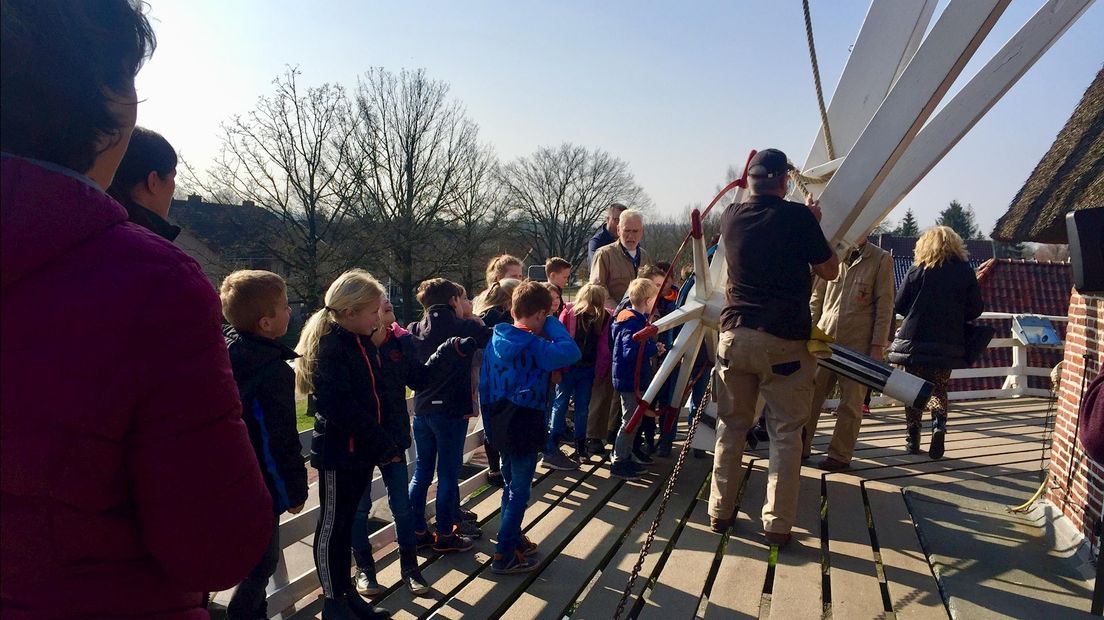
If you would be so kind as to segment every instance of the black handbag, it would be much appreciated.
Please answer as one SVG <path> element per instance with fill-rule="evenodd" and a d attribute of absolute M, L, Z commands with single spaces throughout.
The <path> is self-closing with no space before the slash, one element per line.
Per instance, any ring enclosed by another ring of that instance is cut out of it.
<path fill-rule="evenodd" d="M 968 367 L 972 365 L 981 358 L 995 334 L 995 330 L 992 326 L 974 323 L 968 321 L 965 325 L 965 361 Z"/>

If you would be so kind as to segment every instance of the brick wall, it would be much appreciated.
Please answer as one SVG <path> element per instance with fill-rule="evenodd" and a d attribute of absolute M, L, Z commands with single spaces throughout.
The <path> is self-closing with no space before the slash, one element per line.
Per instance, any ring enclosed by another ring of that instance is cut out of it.
<path fill-rule="evenodd" d="M 1053 439 L 1050 469 L 1051 476 L 1047 498 L 1077 525 L 1095 547 L 1099 548 L 1099 527 L 1104 501 L 1104 465 L 1093 462 L 1084 452 L 1080 444 L 1073 445 L 1083 376 L 1087 385 L 1101 369 L 1101 362 L 1104 357 L 1104 296 L 1079 295 L 1075 290 L 1070 300 L 1069 317 Z M 1071 456 L 1073 463 L 1072 478 L 1069 477 Z"/>

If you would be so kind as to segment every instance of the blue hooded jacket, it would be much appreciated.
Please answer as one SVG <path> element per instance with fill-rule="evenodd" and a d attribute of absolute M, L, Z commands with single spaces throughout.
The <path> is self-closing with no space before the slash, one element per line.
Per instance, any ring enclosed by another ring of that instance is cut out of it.
<path fill-rule="evenodd" d="M 542 337 L 508 323 L 495 325 L 493 337 L 484 352 L 480 375 L 479 392 L 485 427 L 492 445 L 501 451 L 512 452 L 526 452 L 539 450 L 544 441 L 544 413 L 550 394 L 550 375 L 553 370 L 570 366 L 580 359 L 581 354 L 574 340 L 557 318 L 550 316 L 545 321 Z"/>
<path fill-rule="evenodd" d="M 655 340 L 651 339 L 644 341 L 643 346 L 632 338 L 640 330 L 647 326 L 646 316 L 630 307 L 623 310 L 616 316 L 612 326 L 613 347 L 612 352 L 613 360 L 612 364 L 613 386 L 619 392 L 629 392 L 644 391 L 651 381 L 652 371 L 650 358 L 658 354 L 658 348 Z M 645 357 L 640 363 L 639 381 L 636 376 L 637 358 L 640 354 Z"/>

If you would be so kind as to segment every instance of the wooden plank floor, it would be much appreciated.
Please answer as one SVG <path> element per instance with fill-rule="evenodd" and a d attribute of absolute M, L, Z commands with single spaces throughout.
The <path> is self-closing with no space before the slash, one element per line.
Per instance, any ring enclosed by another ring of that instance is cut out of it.
<path fill-rule="evenodd" d="M 904 412 L 899 408 L 878 409 L 865 420 L 851 469 L 827 475 L 815 467 L 829 441 L 834 418 L 824 414 L 814 441 L 814 457 L 803 466 L 799 512 L 793 543 L 775 554 L 763 541 L 760 517 L 765 495 L 767 447 L 745 453 L 745 476 L 738 503 L 737 523 L 726 537 L 710 532 L 707 509 L 712 459 L 686 458 L 681 476 L 676 480 L 649 553 L 627 603 L 624 618 L 948 618 L 947 614 L 900 490 L 906 486 L 936 484 L 1038 470 L 1048 402 L 1042 399 L 1005 399 L 952 404 L 945 457 L 939 461 L 904 453 Z M 484 535 L 472 553 L 444 556 L 422 554 L 422 569 L 434 592 L 416 598 L 400 587 L 396 553 L 388 552 L 377 561 L 380 583 L 390 588 L 374 602 L 391 610 L 397 618 L 470 618 L 547 619 L 612 617 L 670 481 L 675 458 L 658 459 L 642 481 L 626 482 L 610 477 L 608 463 L 593 460 L 576 472 L 550 472 L 539 468 L 523 528 L 540 547 L 539 570 L 525 575 L 501 576 L 489 572 L 499 520 L 500 491 L 488 487 L 465 503 L 479 515 Z M 321 606 L 313 599 L 300 604 L 296 619 L 317 617 Z"/>

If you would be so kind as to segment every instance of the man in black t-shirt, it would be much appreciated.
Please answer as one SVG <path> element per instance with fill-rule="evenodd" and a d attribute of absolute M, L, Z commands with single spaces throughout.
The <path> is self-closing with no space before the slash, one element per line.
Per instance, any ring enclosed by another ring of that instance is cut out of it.
<path fill-rule="evenodd" d="M 802 445 L 801 434 L 811 406 L 815 361 L 806 348 L 812 327 L 809 306 L 812 287 L 812 272 L 829 281 L 837 277 L 839 262 L 819 227 L 820 205 L 810 200 L 807 205 L 786 201 L 790 164 L 782 151 L 768 149 L 757 153 L 748 164 L 749 197 L 744 203 L 730 205 L 723 214 L 721 224 L 728 275 L 726 306 L 721 316 L 721 336 L 717 354 L 721 382 L 727 397 L 717 413 L 724 424 L 719 426 L 709 508 L 713 530 L 724 532 L 734 523 L 736 498 L 742 478 L 741 461 L 747 431 L 753 425 L 758 395 L 762 395 L 771 412 L 767 420 L 771 453 L 766 501 L 762 513 L 768 543 L 781 546 L 787 543 L 796 517 Z"/>

